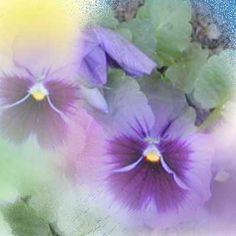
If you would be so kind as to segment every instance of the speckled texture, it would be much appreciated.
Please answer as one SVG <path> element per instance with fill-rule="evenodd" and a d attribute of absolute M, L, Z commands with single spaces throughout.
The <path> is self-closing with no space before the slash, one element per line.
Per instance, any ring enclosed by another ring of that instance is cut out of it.
<path fill-rule="evenodd" d="M 116 0 L 118 1 L 114 1 L 113 5 L 116 12 L 116 15 L 119 21 L 129 21 L 133 18 L 135 17 L 136 13 L 138 8 L 144 4 L 145 0 Z"/>
<path fill-rule="evenodd" d="M 210 54 L 215 54 L 225 49 L 233 46 L 223 25 L 219 23 L 218 19 L 212 14 L 207 10 L 197 6 L 193 5 L 193 13 L 191 22 L 193 29 L 192 36 L 192 40 L 198 42 L 200 42 L 203 48 L 207 48 L 210 50 Z"/>
<path fill-rule="evenodd" d="M 192 26 L 193 26 L 192 39 L 194 41 L 200 42 L 203 48 L 207 48 L 210 50 L 210 54 L 214 54 L 218 53 L 226 48 L 233 47 L 233 43 L 230 39 L 228 34 L 223 24 L 224 23 L 219 23 L 219 21 L 216 16 L 217 15 L 210 13 L 215 10 L 213 9 L 207 8 L 203 5 L 194 3 L 193 0 L 193 14 L 191 22 Z M 129 21 L 136 16 L 138 8 L 144 4 L 146 0 L 117 0 L 113 2 L 113 6 L 115 10 L 117 19 L 122 22 L 123 21 Z"/>

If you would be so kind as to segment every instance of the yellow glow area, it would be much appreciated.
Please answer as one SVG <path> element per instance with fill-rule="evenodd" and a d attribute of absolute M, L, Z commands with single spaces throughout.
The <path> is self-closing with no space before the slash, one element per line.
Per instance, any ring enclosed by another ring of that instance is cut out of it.
<path fill-rule="evenodd" d="M 81 24 L 84 19 L 84 13 L 79 10 L 79 5 L 75 5 L 75 1 L 71 0 L 5 0 L 1 0 L 0 6 L 1 26 L 2 30 L 6 30 L 8 34 L 16 35 L 22 31 L 26 30 L 30 33 L 35 31 L 39 32 L 56 37 L 58 41 L 59 40 L 58 36 L 60 36 L 64 39 L 69 36 L 68 33 L 73 33 L 73 28 L 77 27 Z"/>
<path fill-rule="evenodd" d="M 45 99 L 46 95 L 46 94 L 39 90 L 36 91 L 32 93 L 32 97 L 37 101 L 41 101 Z"/>
<path fill-rule="evenodd" d="M 154 152 L 151 152 L 147 154 L 146 157 L 145 157 L 147 161 L 154 163 L 156 163 L 160 161 L 160 156 L 158 155 Z"/>
<path fill-rule="evenodd" d="M 66 56 L 70 53 L 72 45 L 74 46 L 75 40 L 78 40 L 78 35 L 87 20 L 86 14 L 76 0 L 0 0 L 0 33 L 1 37 L 0 44 L 0 52 L 4 51 L 4 55 L 9 55 L 11 56 L 15 46 L 19 48 L 18 44 L 20 43 L 20 48 L 22 51 L 37 48 L 41 48 L 37 50 L 49 48 L 48 54 L 52 55 L 51 61 L 57 60 L 58 55 Z"/>

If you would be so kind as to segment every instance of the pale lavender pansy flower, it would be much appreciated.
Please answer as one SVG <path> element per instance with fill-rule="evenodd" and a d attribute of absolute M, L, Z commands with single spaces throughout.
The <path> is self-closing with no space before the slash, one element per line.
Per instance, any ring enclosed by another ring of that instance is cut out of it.
<path fill-rule="evenodd" d="M 1 135 L 6 138 L 17 143 L 21 143 L 33 135 L 35 136 L 41 146 L 48 147 L 53 147 L 59 144 L 62 144 L 66 137 L 68 124 L 72 111 L 77 99 L 77 86 L 69 79 L 70 75 L 67 66 L 51 71 L 50 68 L 47 70 L 38 70 L 36 75 L 34 69 L 32 73 L 29 61 L 26 67 L 15 61 L 15 66 L 10 73 L 3 72 L 0 78 L 0 99 L 1 103 L 0 108 L 1 109 L 0 120 Z"/>
<path fill-rule="evenodd" d="M 52 60 L 48 59 L 55 55 L 45 43 L 44 47 L 37 41 L 23 40 L 26 38 L 17 39 L 13 47 L 12 66 L 1 73 L 0 78 L 0 128 L 1 132 L 0 135 L 16 143 L 21 143 L 33 135 L 42 147 L 53 147 L 64 142 L 67 134 L 67 127 L 73 111 L 72 111 L 77 100 L 77 87 L 72 78 L 73 70 L 69 62 L 64 61 L 65 64 L 52 64 Z"/>
<path fill-rule="evenodd" d="M 174 107 L 178 104 L 182 104 L 180 96 L 178 100 L 176 95 L 172 95 L 172 104 L 168 104 L 169 96 L 165 105 L 165 96 L 158 99 L 158 89 L 157 94 L 152 96 L 150 103 L 154 112 L 154 121 L 148 113 L 148 117 L 143 114 L 143 118 L 134 119 L 130 124 L 130 129 L 123 129 L 120 134 L 114 136 L 109 139 L 107 149 L 111 166 L 111 171 L 107 179 L 109 188 L 115 199 L 128 209 L 138 214 L 150 226 L 158 226 L 162 227 L 166 226 L 190 219 L 196 215 L 210 195 L 210 180 L 211 178 L 209 149 L 205 146 L 205 136 L 193 134 L 192 123 L 194 123 L 194 119 L 190 119 L 193 111 L 191 109 L 184 112 L 182 117 L 180 113 L 174 112 Z M 169 95 L 169 91 L 161 85 L 160 87 Z M 158 105 L 162 102 L 162 106 Z"/>
<path fill-rule="evenodd" d="M 79 68 L 79 72 L 86 81 L 93 85 L 105 85 L 107 81 L 107 74 L 109 66 L 114 66 L 122 69 L 129 75 L 135 77 L 139 77 L 151 74 L 156 67 L 156 64 L 152 60 L 136 47 L 126 39 L 119 34 L 111 30 L 101 27 L 97 26 L 86 29 L 83 34 L 79 49 L 80 49 L 78 61 Z"/>

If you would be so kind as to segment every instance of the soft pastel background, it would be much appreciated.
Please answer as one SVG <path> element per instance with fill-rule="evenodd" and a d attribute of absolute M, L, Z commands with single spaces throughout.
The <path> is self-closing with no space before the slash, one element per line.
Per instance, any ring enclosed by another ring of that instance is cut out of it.
<path fill-rule="evenodd" d="M 158 230 L 152 231 L 148 228 L 128 227 L 124 222 L 120 223 L 120 217 L 116 215 L 126 214 L 116 209 L 111 210 L 105 203 L 111 201 L 103 196 L 103 188 L 98 188 L 93 179 L 101 178 L 102 174 L 97 169 L 102 165 L 99 159 L 103 153 L 101 141 L 105 136 L 101 127 L 96 123 L 95 119 L 78 105 L 78 119 L 72 125 L 70 132 L 71 140 L 63 147 L 49 151 L 40 149 L 33 138 L 21 146 L 16 146 L 0 138 L 0 206 L 2 210 L 0 221 L 0 236 L 9 236 L 14 235 L 9 226 L 19 232 L 21 236 L 37 236 L 58 235 L 79 236 L 92 235 L 97 236 L 108 235 L 115 236 L 128 235 L 222 235 L 226 231 L 230 235 L 234 235 L 235 229 L 231 224 L 232 230 L 223 224 L 217 228 L 213 218 L 208 227 L 205 223 L 207 219 L 203 211 L 199 225 L 194 223 L 164 230 Z M 12 67 L 12 45 L 18 46 L 22 49 L 21 55 L 28 56 L 24 54 L 24 47 L 37 49 L 39 54 L 44 56 L 43 63 L 52 62 L 58 64 L 71 57 L 73 42 L 78 39 L 81 30 L 88 20 L 97 21 L 108 9 L 109 1 L 89 0 L 43 0 L 39 1 L 33 0 L 1 0 L 0 5 L 0 70 Z M 234 154 L 235 148 L 236 126 L 235 99 L 231 99 L 229 103 L 225 104 L 224 117 L 224 122 L 219 124 L 214 130 L 212 137 L 219 160 L 215 165 L 221 165 L 221 157 L 225 155 L 226 146 L 230 151 L 227 157 L 231 166 L 236 164 Z M 234 42 L 236 22 L 234 9 L 235 1 L 205 1 L 194 1 L 198 4 L 204 3 L 226 28 L 230 37 Z M 15 45 L 14 41 L 21 42 L 22 45 Z M 87 187 L 85 183 L 90 183 L 92 187 Z M 78 161 L 76 155 L 81 157 Z M 68 182 L 68 177 L 73 180 Z M 83 161 L 83 168 L 80 167 Z M 46 49 L 50 47 L 50 52 Z M 92 169 L 96 170 L 90 173 Z"/>

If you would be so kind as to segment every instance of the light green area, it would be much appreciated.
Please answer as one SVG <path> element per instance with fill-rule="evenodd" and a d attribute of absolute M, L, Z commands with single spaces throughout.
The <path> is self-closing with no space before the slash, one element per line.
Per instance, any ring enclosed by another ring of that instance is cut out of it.
<path fill-rule="evenodd" d="M 194 89 L 195 83 L 195 82 L 203 66 L 207 63 L 208 51 L 209 50 L 203 50 L 200 45 L 196 43 L 192 43 L 183 53 L 181 57 L 173 64 L 167 69 L 165 76 L 177 87 L 182 90 L 186 93 L 192 93 L 190 92 Z"/>
<path fill-rule="evenodd" d="M 142 20 L 149 21 L 153 26 L 157 41 L 157 61 L 161 66 L 165 65 L 168 66 L 174 63 L 176 59 L 178 59 L 185 48 L 187 48 L 189 43 L 192 29 L 190 24 L 191 16 L 191 5 L 189 1 L 183 0 L 147 0 L 144 6 L 140 8 L 138 12 L 137 17 Z M 146 35 L 147 39 L 150 35 Z"/>
<path fill-rule="evenodd" d="M 116 29 L 119 23 L 117 19 L 116 20 L 113 10 L 109 7 L 107 5 L 99 15 L 98 18 L 97 18 L 95 23 L 99 25 L 107 28 Z"/>
<path fill-rule="evenodd" d="M 0 142 L 0 148 L 1 152 L 0 157 L 0 164 L 1 168 L 0 177 L 0 208 L 2 214 L 0 218 L 0 236 L 11 236 L 12 234 L 16 236 L 34 236 L 43 235 L 48 236 L 48 223 L 39 215 L 37 215 L 34 209 L 29 207 L 25 202 L 20 199 L 29 199 L 33 196 L 36 196 L 51 185 L 57 181 L 55 167 L 53 167 L 54 160 L 56 153 L 41 150 L 32 140 L 22 145 L 15 145 L 1 139 Z"/>
<path fill-rule="evenodd" d="M 5 219 L 8 223 L 12 230 L 13 235 L 20 236 L 49 236 L 50 230 L 48 223 L 42 218 L 37 215 L 36 212 L 23 201 L 21 200 L 20 200 L 16 202 L 8 204 L 3 207 L 1 207 L 1 210 Z"/>
<path fill-rule="evenodd" d="M 129 31 L 129 35 L 131 35 L 127 38 L 133 43 L 141 50 L 146 54 L 152 58 L 155 59 L 157 56 L 156 50 L 157 44 L 157 39 L 156 37 L 154 28 L 149 19 L 143 19 L 137 18 L 135 19 L 134 19 L 128 23 L 123 23 L 119 26 L 117 31 L 120 32 L 122 30 L 127 30 Z"/>
<path fill-rule="evenodd" d="M 233 62 L 234 64 L 235 52 L 228 50 L 216 55 L 212 56 L 205 64 L 202 69 L 199 73 L 196 80 L 195 86 L 195 90 L 194 95 L 196 100 L 205 108 L 217 108 L 222 107 L 225 103 L 227 101 L 231 98 L 235 90 L 236 80 L 236 75 Z"/>
<path fill-rule="evenodd" d="M 15 145 L 3 140 L 0 140 L 0 148 L 1 152 L 0 157 L 0 164 L 1 168 L 0 177 L 0 200 L 3 201 L 15 200 L 18 195 L 29 195 L 38 192 L 38 188 L 48 182 L 54 176 L 51 159 L 52 161 L 55 155 L 54 153 L 41 150 L 35 143 L 29 141 L 28 143 L 19 146 Z"/>

